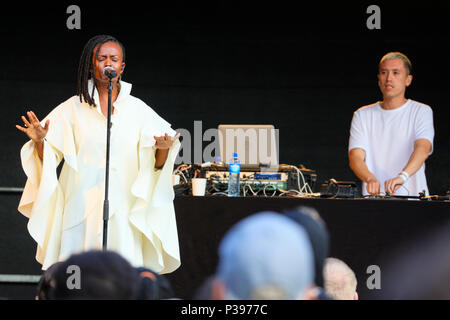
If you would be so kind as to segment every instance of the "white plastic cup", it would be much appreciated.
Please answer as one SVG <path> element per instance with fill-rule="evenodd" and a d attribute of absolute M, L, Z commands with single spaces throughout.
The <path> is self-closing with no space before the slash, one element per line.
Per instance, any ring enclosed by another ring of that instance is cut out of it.
<path fill-rule="evenodd" d="M 179 184 L 180 182 L 180 176 L 178 175 L 174 175 L 176 174 L 172 175 L 172 185 L 174 186 Z"/>
<path fill-rule="evenodd" d="M 195 196 L 204 196 L 205 194 L 207 178 L 194 178 L 190 181 L 192 181 L 192 194 Z"/>

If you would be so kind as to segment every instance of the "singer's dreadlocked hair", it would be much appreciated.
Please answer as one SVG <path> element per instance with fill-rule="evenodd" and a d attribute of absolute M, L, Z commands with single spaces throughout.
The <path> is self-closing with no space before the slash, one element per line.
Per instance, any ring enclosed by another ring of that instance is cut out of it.
<path fill-rule="evenodd" d="M 79 97 L 81 102 L 85 101 L 90 105 L 95 107 L 94 95 L 95 83 L 95 79 L 94 75 L 90 72 L 91 68 L 95 73 L 95 68 L 92 64 L 94 52 L 94 48 L 99 45 L 95 53 L 95 57 L 94 61 L 97 61 L 98 52 L 103 44 L 107 42 L 111 42 L 118 43 L 122 49 L 123 57 L 123 62 L 125 62 L 125 50 L 123 45 L 117 39 L 112 36 L 106 35 L 97 35 L 90 39 L 85 45 L 80 58 L 78 70 L 77 83 L 77 94 Z M 94 82 L 94 84 L 91 95 L 89 94 L 88 85 L 88 80 L 92 78 Z"/>

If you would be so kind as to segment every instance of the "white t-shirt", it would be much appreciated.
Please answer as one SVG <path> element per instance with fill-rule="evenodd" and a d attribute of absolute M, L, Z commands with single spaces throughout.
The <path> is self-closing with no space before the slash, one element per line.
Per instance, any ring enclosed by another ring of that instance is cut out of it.
<path fill-rule="evenodd" d="M 405 104 L 398 108 L 391 110 L 385 110 L 377 103 L 359 108 L 354 113 L 351 126 L 349 144 L 349 151 L 355 148 L 364 149 L 366 156 L 365 162 L 368 168 L 376 177 L 380 184 L 380 192 L 384 193 L 384 182 L 398 175 L 407 164 L 414 149 L 414 141 L 421 138 L 429 139 L 433 147 L 434 130 L 432 110 L 429 106 L 409 99 Z M 405 184 L 396 191 L 396 195 L 407 195 L 416 196 L 424 190 L 428 195 L 428 189 L 425 174 L 425 163 Z M 368 195 L 364 181 L 362 187 L 363 194 Z"/>

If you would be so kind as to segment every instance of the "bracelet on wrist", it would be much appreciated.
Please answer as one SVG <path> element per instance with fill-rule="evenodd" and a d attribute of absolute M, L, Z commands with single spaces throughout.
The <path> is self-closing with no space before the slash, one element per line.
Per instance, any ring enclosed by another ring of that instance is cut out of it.
<path fill-rule="evenodd" d="M 409 179 L 409 175 L 406 171 L 402 171 L 398 176 L 398 177 L 402 178 L 403 182 L 403 183 L 407 183 L 405 182 Z"/>

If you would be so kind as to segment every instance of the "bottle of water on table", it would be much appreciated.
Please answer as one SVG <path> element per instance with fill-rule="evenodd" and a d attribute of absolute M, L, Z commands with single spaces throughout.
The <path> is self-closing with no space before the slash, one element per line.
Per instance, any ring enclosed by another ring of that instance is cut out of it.
<path fill-rule="evenodd" d="M 241 165 L 237 153 L 233 153 L 233 157 L 230 161 L 229 166 L 229 177 L 228 192 L 228 196 L 231 197 L 239 197 L 240 195 L 240 173 Z"/>

